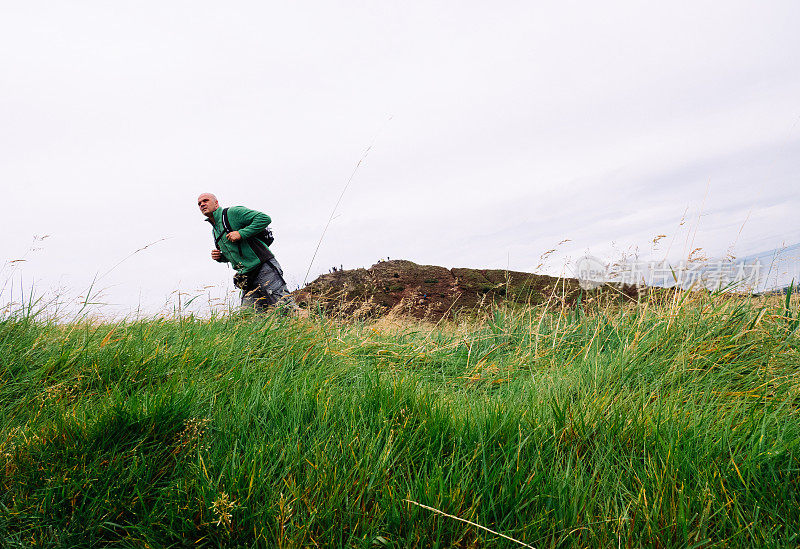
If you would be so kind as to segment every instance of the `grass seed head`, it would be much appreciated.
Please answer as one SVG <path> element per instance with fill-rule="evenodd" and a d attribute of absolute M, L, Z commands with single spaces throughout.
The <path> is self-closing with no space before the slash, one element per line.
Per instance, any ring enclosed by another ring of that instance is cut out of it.
<path fill-rule="evenodd" d="M 207 434 L 210 422 L 209 418 L 191 418 L 184 421 L 182 430 L 175 435 L 176 451 L 189 451 L 199 449 L 204 450 L 208 450 L 208 444 L 205 440 L 205 435 Z"/>
<path fill-rule="evenodd" d="M 216 526 L 224 525 L 229 530 L 231 526 L 232 512 L 236 506 L 236 501 L 229 498 L 228 494 L 225 492 L 221 492 L 210 508 L 214 512 L 217 519 Z"/>

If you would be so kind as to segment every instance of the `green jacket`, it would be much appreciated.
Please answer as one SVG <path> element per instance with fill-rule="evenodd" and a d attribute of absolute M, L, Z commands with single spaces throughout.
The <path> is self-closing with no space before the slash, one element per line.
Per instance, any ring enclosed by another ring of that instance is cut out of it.
<path fill-rule="evenodd" d="M 222 220 L 222 207 L 217 208 L 213 213 L 213 218 L 206 219 L 212 226 L 212 233 L 216 246 L 220 249 L 222 256 L 221 262 L 229 262 L 238 273 L 245 273 L 260 267 L 262 262 L 251 246 L 251 242 L 255 241 L 253 235 L 260 233 L 271 223 L 271 218 L 266 214 L 240 206 L 235 206 L 228 209 L 227 216 L 231 229 L 240 233 L 243 239 L 235 243 L 227 240 Z M 265 245 L 259 241 L 253 245 L 260 245 L 268 250 Z"/>

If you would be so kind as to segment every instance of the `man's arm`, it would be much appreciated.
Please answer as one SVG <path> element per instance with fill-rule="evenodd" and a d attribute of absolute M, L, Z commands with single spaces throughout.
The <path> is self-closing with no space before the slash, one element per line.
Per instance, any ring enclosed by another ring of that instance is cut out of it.
<path fill-rule="evenodd" d="M 236 206 L 229 209 L 228 215 L 234 214 L 238 223 L 236 223 L 242 227 L 237 230 L 242 239 L 246 239 L 263 231 L 271 222 L 271 218 L 267 214 L 240 206 Z"/>

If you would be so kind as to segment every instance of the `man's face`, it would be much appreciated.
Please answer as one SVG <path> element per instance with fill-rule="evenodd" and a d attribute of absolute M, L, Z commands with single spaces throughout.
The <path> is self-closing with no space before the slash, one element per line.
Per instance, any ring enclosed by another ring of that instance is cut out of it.
<path fill-rule="evenodd" d="M 212 215 L 214 211 L 218 208 L 219 204 L 216 198 L 213 194 L 206 193 L 202 194 L 198 197 L 198 206 L 200 210 L 204 215 L 208 216 Z"/>

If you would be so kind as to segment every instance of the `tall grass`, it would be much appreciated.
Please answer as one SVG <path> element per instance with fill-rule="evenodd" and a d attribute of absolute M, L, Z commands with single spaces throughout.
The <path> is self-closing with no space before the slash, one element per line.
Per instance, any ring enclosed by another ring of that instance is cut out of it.
<path fill-rule="evenodd" d="M 537 547 L 662 547 L 797 546 L 800 521 L 800 387 L 797 303 L 680 293 L 617 306 L 586 305 L 554 312 L 541 307 L 495 310 L 487 318 L 431 327 L 423 324 L 350 323 L 248 315 L 60 325 L 24 312 L 0 322 L 0 544 L 7 546 L 91 546 L 154 547 L 183 545 L 261 547 L 514 547 L 515 543 L 442 514 L 460 517 Z"/>

